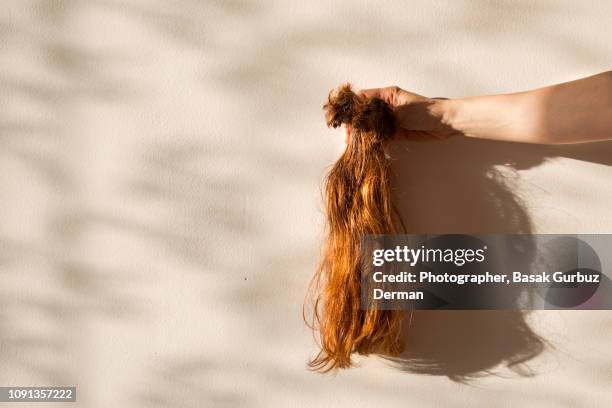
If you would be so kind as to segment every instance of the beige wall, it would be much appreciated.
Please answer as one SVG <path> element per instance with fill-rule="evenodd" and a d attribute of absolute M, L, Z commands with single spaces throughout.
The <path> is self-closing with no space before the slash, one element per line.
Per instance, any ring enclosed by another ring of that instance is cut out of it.
<path fill-rule="evenodd" d="M 427 95 L 449 97 L 520 90 L 572 79 L 612 68 L 611 3 L 603 1 L 489 1 L 337 2 L 150 0 L 2 0 L 0 18 L 0 385 L 77 385 L 80 407 L 336 406 L 503 407 L 604 406 L 612 396 L 612 314 L 605 312 L 537 312 L 529 317 L 530 326 L 552 345 L 529 365 L 534 377 L 521 377 L 502 367 L 466 386 L 444 377 L 402 373 L 370 358 L 361 367 L 330 377 L 306 371 L 305 362 L 314 351 L 314 342 L 301 320 L 301 302 L 317 258 L 322 222 L 319 189 L 320 178 L 344 147 L 340 135 L 325 128 L 320 107 L 328 90 L 347 79 L 359 87 L 396 84 Z M 454 143 L 420 147 L 414 190 L 433 198 L 458 199 L 457 214 L 449 206 L 414 204 L 409 212 L 426 227 L 442 213 L 451 219 L 474 217 L 474 230 L 505 230 L 508 224 L 489 208 L 476 213 L 489 188 L 496 189 L 502 207 L 518 196 L 524 203 L 524 214 L 537 232 L 612 232 L 612 145 L 605 144 L 559 149 Z M 457 179 L 474 183 L 461 198 L 449 193 Z M 504 189 L 487 181 L 492 167 L 507 177 Z"/>

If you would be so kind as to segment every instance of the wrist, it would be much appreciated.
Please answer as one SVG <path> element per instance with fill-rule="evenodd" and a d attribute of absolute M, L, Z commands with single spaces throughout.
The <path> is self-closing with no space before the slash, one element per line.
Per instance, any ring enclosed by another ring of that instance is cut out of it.
<path fill-rule="evenodd" d="M 440 123 L 445 130 L 453 135 L 462 135 L 463 133 L 459 128 L 457 124 L 458 111 L 459 111 L 461 103 L 460 99 L 433 99 L 433 102 L 430 107 L 431 114 L 438 119 Z"/>

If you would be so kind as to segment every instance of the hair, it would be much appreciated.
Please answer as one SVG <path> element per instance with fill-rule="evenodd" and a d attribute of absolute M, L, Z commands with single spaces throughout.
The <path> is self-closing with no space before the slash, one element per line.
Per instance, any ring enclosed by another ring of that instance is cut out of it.
<path fill-rule="evenodd" d="M 321 351 L 308 363 L 311 369 L 324 372 L 352 366 L 351 355 L 355 353 L 366 355 L 373 353 L 388 355 L 398 355 L 404 349 L 400 336 L 402 312 L 397 310 L 361 309 L 361 249 L 362 239 L 365 235 L 390 234 L 396 232 L 390 193 L 389 163 L 383 148 L 384 142 L 395 135 L 395 120 L 391 107 L 379 98 L 362 98 L 353 92 L 348 83 L 329 93 L 328 100 L 324 107 L 328 127 L 337 128 L 344 124 L 350 129 L 350 138 L 343 154 L 327 174 L 324 187 L 327 233 L 320 264 L 311 283 L 312 319 L 305 319 L 307 323 L 318 335 Z"/>

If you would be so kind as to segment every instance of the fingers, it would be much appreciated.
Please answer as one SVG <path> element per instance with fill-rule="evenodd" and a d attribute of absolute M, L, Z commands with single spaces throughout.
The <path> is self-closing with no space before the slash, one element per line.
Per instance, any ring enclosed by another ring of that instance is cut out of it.
<path fill-rule="evenodd" d="M 389 86 L 382 88 L 373 88 L 356 91 L 356 93 L 359 97 L 366 98 L 378 98 L 384 101 L 394 108 L 420 101 L 425 101 L 429 99 L 425 96 L 403 90 L 397 86 Z"/>
<path fill-rule="evenodd" d="M 405 91 L 397 86 L 389 86 L 382 88 L 376 88 L 361 90 L 356 93 L 360 96 L 367 98 L 378 98 L 384 101 L 394 108 L 403 104 L 411 102 L 412 99 L 419 98 L 423 98 L 422 96 Z"/>
<path fill-rule="evenodd" d="M 378 98 L 382 99 L 381 96 L 381 92 L 382 88 L 373 88 L 369 89 L 364 89 L 356 91 L 356 93 L 359 97 L 368 99 L 373 98 Z"/>
<path fill-rule="evenodd" d="M 357 91 L 356 94 L 361 97 L 366 99 L 377 98 L 382 100 L 394 107 L 396 104 L 395 96 L 399 90 L 399 88 L 395 86 L 389 86 L 391 87 L 377 88 L 365 89 Z"/>

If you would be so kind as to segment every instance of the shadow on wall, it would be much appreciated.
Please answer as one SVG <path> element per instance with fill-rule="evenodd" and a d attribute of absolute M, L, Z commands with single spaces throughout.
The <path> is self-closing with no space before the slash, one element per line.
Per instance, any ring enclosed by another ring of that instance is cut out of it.
<path fill-rule="evenodd" d="M 122 76 L 123 68 L 151 62 L 139 54 L 121 53 L 111 45 L 97 48 L 71 31 L 87 6 L 114 11 L 118 17 L 151 28 L 161 36 L 204 53 L 202 70 L 230 90 L 240 90 L 244 105 L 278 119 L 277 105 L 295 106 L 304 99 L 286 91 L 296 89 L 296 72 L 300 75 L 311 50 L 340 51 L 339 56 L 393 46 L 411 48 L 410 58 L 421 61 L 423 74 L 449 81 L 461 76 L 440 63 L 429 47 L 437 35 L 419 29 L 385 25 L 379 14 L 353 10 L 346 25 L 330 24 L 333 18 L 315 24 L 307 19 L 274 29 L 261 29 L 270 22 L 261 16 L 266 9 L 245 1 L 208 1 L 182 0 L 170 3 L 127 0 L 51 1 L 18 1 L 32 9 L 33 17 L 20 20 L 19 13 L 0 16 L 0 33 L 5 43 L 26 50 L 26 64 L 41 65 L 40 77 L 27 66 L 22 72 L 1 75 L 0 88 L 7 101 L 0 112 L 2 160 L 20 162 L 40 179 L 54 204 L 40 216 L 46 232 L 38 239 L 16 239 L 11 231 L 0 231 L 0 260 L 3 272 L 22 271 L 33 260 L 42 266 L 39 271 L 19 275 L 46 276 L 57 285 L 47 287 L 44 299 L 35 298 L 15 287 L 2 286 L 0 326 L 0 376 L 11 379 L 18 368 L 35 374 L 44 383 L 63 385 L 82 373 L 70 364 L 81 356 L 69 347 L 76 342 L 69 337 L 83 332 L 83 323 L 105 318 L 123 320 L 140 310 L 138 302 L 107 286 L 111 280 L 122 286 L 132 267 L 114 270 L 91 264 L 91 257 L 81 258 L 75 249 L 95 230 L 101 229 L 156 242 L 170 254 L 197 265 L 234 271 L 234 265 L 220 262 L 225 258 L 201 245 L 210 239 L 210 232 L 251 241 L 256 230 L 250 229 L 240 197 L 252 193 L 249 184 L 226 184 L 231 181 L 191 165 L 199 160 L 209 160 L 224 153 L 207 141 L 207 146 L 156 145 L 143 154 L 142 173 L 122 193 L 132 193 L 146 205 L 159 202 L 167 218 L 148 222 L 78 205 L 88 182 L 79 175 L 80 153 L 91 151 L 78 120 L 82 103 L 118 104 L 135 97 L 151 97 L 147 84 Z M 472 225 L 507 226 L 510 219 L 520 229 L 529 227 L 529 219 L 508 189 L 503 189 L 489 167 L 504 160 L 499 156 L 518 156 L 516 145 L 493 149 L 487 143 L 465 146 L 458 154 L 452 144 L 414 147 L 431 150 L 429 168 L 439 172 L 411 190 L 443 200 L 431 203 L 430 217 L 417 218 L 424 226 L 437 221 L 447 233 L 450 226 Z M 434 326 L 448 328 L 447 341 L 465 349 L 460 358 L 425 351 L 412 357 L 433 360 L 432 370 L 421 371 L 458 378 L 484 370 L 528 347 L 520 341 L 488 359 L 476 360 L 481 349 L 499 322 L 469 313 L 459 320 L 460 312 L 431 313 L 447 320 Z M 207 361 L 188 363 L 170 358 L 161 368 L 156 366 L 142 388 L 168 390 L 173 397 L 144 398 L 141 406 L 150 406 L 151 399 L 159 398 L 157 405 L 174 406 L 184 398 L 184 380 L 196 372 L 228 371 L 225 365 Z M 267 285 L 254 286 L 253 278 L 239 288 L 246 296 L 226 296 L 240 303 L 240 312 L 278 316 L 278 307 L 265 292 Z M 558 42 L 561 33 L 552 31 L 543 40 L 560 55 L 571 54 L 585 64 L 606 53 L 597 49 L 584 56 L 587 45 L 574 38 Z M 283 259 L 276 253 L 263 253 L 257 267 L 269 271 L 266 282 L 279 282 L 275 272 L 310 264 L 291 253 Z M 246 402 L 232 391 L 219 390 L 204 381 L 192 384 L 200 407 L 203 400 L 228 405 Z M 525 21 L 523 11 L 536 9 L 531 5 L 504 7 L 504 17 L 494 15 L 501 7 L 483 2 L 482 16 L 473 17 L 477 21 Z M 8 317 L 22 317 L 27 313 L 43 316 L 53 332 L 17 332 Z M 228 44 L 221 32 L 232 24 L 243 26 L 258 41 Z M 279 155 L 276 150 L 258 152 L 244 151 L 233 160 L 253 159 L 250 168 L 257 169 Z M 607 160 L 610 150 L 584 146 L 572 150 L 577 158 Z M 25 101 L 40 117 L 7 114 L 14 100 Z M 264 176 L 297 167 L 292 157 L 256 174 Z M 431 320 L 416 318 L 424 342 L 436 335 Z M 452 22 L 455 33 L 473 29 L 475 24 L 459 15 Z M 284 334 L 280 319 L 252 323 Z M 287 383 L 289 372 L 279 377 L 276 365 L 265 374 L 277 384 Z M 526 29 L 542 38 L 535 10 Z M 537 165 L 542 157 L 564 155 L 562 150 L 547 153 L 531 148 Z M 311 74 L 316 79 L 329 76 L 327 65 Z M 204 211 L 215 216 L 212 222 L 195 221 Z M 350 28 L 369 25 L 386 29 L 370 32 Z M 462 328 L 471 328 L 464 342 L 456 340 Z M 504 340 L 519 334 L 510 324 Z M 217 71 L 213 57 L 227 62 Z M 269 89 L 269 98 L 261 98 L 260 89 Z M 446 213 L 437 212 L 435 207 L 450 208 Z M 499 24 L 487 26 L 493 35 Z M 21 60 L 8 58 L 18 68 Z M 79 370 L 91 367 L 86 360 Z M 285 280 L 294 278 L 289 274 L 281 274 Z M 556 10 L 536 10 L 550 14 Z M 517 12 L 516 19 L 506 12 Z M 151 33 L 151 44 L 158 39 Z"/>
<path fill-rule="evenodd" d="M 612 142 L 551 146 L 519 144 L 460 138 L 439 143 L 422 143 L 410 141 L 396 141 L 388 147 L 392 162 L 394 201 L 409 233 L 440 233 L 485 234 L 489 233 L 528 234 L 534 232 L 530 218 L 514 185 L 513 173 L 540 165 L 551 158 L 564 157 L 612 166 Z M 465 382 L 477 377 L 488 374 L 503 366 L 522 376 L 537 375 L 536 370 L 528 363 L 545 349 L 547 342 L 530 328 L 524 311 L 480 311 L 420 310 L 413 313 L 411 321 L 406 321 L 404 337 L 406 352 L 394 361 L 403 370 L 416 373 L 446 376 L 455 381 Z"/>
<path fill-rule="evenodd" d="M 82 243 L 92 224 L 78 205 L 82 186 L 72 158 L 80 153 L 81 135 L 73 131 L 71 119 L 77 116 L 74 108 L 84 101 L 117 102 L 130 94 L 131 87 L 119 83 L 99 67 L 123 61 L 121 55 L 89 50 L 78 43 L 59 40 L 72 16 L 74 2 L 40 2 L 18 3 L 25 10 L 31 8 L 32 17 L 25 20 L 7 9 L 0 18 L 0 32 L 9 56 L 0 76 L 0 87 L 3 101 L 0 111 L 0 166 L 8 175 L 4 180 L 16 180 L 24 185 L 24 189 L 14 189 L 14 184 L 3 185 L 5 221 L 13 218 L 11 204 L 29 201 L 28 193 L 31 189 L 44 194 L 35 205 L 38 211 L 26 214 L 40 227 L 40 235 L 25 233 L 10 223 L 0 231 L 0 273 L 4 278 L 0 293 L 0 377 L 7 381 L 28 377 L 30 382 L 51 385 L 74 384 L 78 369 L 85 365 L 74 350 L 87 322 L 104 318 L 125 319 L 138 312 L 135 303 L 114 289 L 108 282 L 125 283 L 124 270 L 95 266 L 74 248 Z"/>

